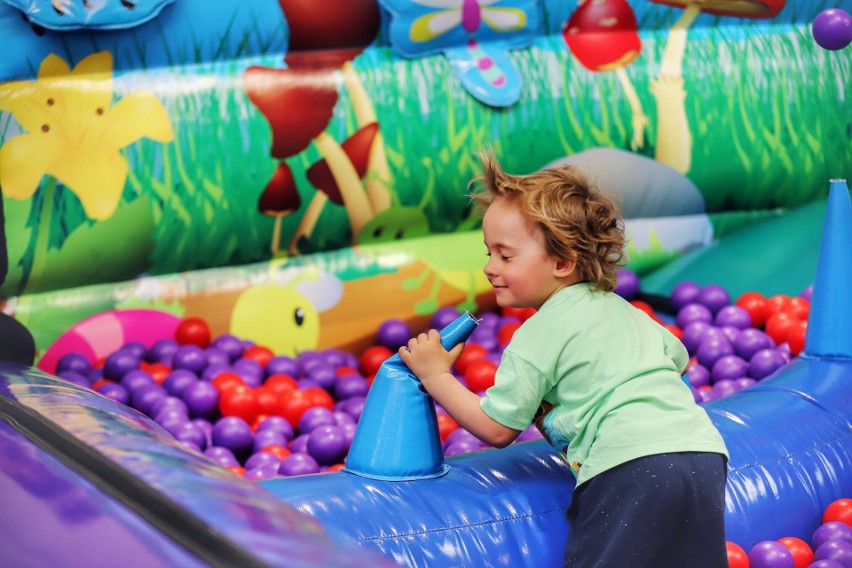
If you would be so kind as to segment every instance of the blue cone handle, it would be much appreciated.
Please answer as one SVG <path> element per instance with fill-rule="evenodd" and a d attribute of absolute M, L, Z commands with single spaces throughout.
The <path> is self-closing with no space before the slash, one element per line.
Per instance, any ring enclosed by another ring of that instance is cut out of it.
<path fill-rule="evenodd" d="M 404 481 L 437 477 L 446 474 L 449 468 L 444 461 L 433 399 L 396 353 L 384 362 L 378 370 L 366 400 L 343 471 L 364 477 L 392 481 Z M 468 311 L 440 331 L 442 345 L 448 350 L 467 339 L 479 323 Z"/>

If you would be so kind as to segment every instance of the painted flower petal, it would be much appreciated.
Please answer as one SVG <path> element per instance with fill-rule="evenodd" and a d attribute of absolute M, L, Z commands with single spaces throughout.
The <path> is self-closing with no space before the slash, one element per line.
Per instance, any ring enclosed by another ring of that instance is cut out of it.
<path fill-rule="evenodd" d="M 40 80 L 45 78 L 68 75 L 72 72 L 65 60 L 53 53 L 51 53 L 42 61 L 39 68 L 38 77 Z"/>
<path fill-rule="evenodd" d="M 130 94 L 123 98 L 110 110 L 106 120 L 107 127 L 101 138 L 97 143 L 111 148 L 119 149 L 144 136 L 160 142 L 171 142 L 174 138 L 174 134 L 169 116 L 159 99 L 149 92 L 139 92 Z"/>
<path fill-rule="evenodd" d="M 16 81 L 0 86 L 0 111 L 11 112 L 23 129 L 29 132 L 36 132 L 41 130 L 44 125 L 55 126 L 57 122 L 57 115 L 61 114 L 58 107 L 48 102 L 50 98 L 46 93 L 42 86 L 32 82 Z"/>
<path fill-rule="evenodd" d="M 91 153 L 83 151 L 76 151 L 51 165 L 46 173 L 52 174 L 76 194 L 80 200 L 87 215 L 93 220 L 105 220 L 112 216 L 119 202 L 126 180 L 129 168 L 126 159 L 116 151 L 106 151 L 102 148 L 97 152 Z"/>
<path fill-rule="evenodd" d="M 54 161 L 60 154 L 62 150 L 62 144 L 57 142 L 57 137 L 43 136 L 38 133 L 18 136 L 6 142 L 0 149 L 0 185 L 2 185 L 4 194 L 14 199 L 26 199 L 32 196 L 35 192 L 50 163 Z"/>

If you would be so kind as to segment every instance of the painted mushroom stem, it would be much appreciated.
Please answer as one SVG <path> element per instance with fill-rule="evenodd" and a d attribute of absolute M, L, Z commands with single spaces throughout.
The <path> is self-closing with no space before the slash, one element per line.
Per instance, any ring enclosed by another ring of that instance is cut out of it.
<path fill-rule="evenodd" d="M 258 204 L 258 208 L 261 214 L 274 217 L 275 221 L 270 250 L 273 255 L 279 252 L 282 218 L 298 210 L 301 204 L 301 199 L 298 193 L 292 172 L 287 164 L 282 161 L 278 165 L 271 178 L 261 195 Z"/>

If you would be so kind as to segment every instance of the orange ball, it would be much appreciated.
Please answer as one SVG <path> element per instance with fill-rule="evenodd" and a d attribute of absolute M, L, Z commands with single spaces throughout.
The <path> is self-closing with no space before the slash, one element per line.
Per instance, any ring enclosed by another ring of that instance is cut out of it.
<path fill-rule="evenodd" d="M 728 566 L 730 568 L 750 568 L 750 561 L 747 553 L 742 547 L 732 542 L 728 541 L 726 543 Z"/>
<path fill-rule="evenodd" d="M 768 301 L 763 295 L 757 292 L 745 292 L 736 300 L 735 305 L 745 310 L 749 314 L 753 327 L 761 327 L 765 324 L 768 314 Z"/>
<path fill-rule="evenodd" d="M 790 552 L 793 557 L 794 564 L 794 568 L 806 568 L 812 563 L 814 556 L 814 552 L 806 542 L 796 537 L 785 537 L 777 540 L 778 542 L 785 546 Z"/>
<path fill-rule="evenodd" d="M 482 359 L 471 362 L 463 376 L 468 387 L 473 392 L 479 392 L 484 391 L 494 385 L 494 378 L 498 367 L 496 363 L 486 359 Z"/>
<path fill-rule="evenodd" d="M 852 499 L 848 498 L 843 498 L 834 501 L 827 506 L 823 515 L 823 523 L 834 521 L 842 522 L 852 527 Z"/>
<path fill-rule="evenodd" d="M 176 329 L 175 334 L 176 341 L 181 345 L 187 345 L 191 344 L 203 348 L 207 347 L 211 338 L 211 333 L 207 322 L 200 318 L 194 317 L 190 317 L 182 320 Z"/>

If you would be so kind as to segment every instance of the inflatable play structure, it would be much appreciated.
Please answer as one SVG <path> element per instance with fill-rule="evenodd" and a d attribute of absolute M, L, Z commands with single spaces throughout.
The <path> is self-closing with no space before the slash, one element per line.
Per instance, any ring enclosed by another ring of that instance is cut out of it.
<path fill-rule="evenodd" d="M 441 307 L 463 315 L 444 331 L 449 342 L 465 340 L 481 315 L 497 308 L 482 270 L 484 255 L 478 217 L 465 195 L 477 171 L 476 150 L 491 146 L 508 172 L 525 173 L 561 163 L 573 163 L 620 200 L 630 241 L 628 267 L 640 275 L 645 296 L 664 300 L 683 281 L 724 286 L 733 299 L 748 291 L 794 296 L 814 286 L 804 352 L 773 375 L 705 407 L 730 447 L 726 520 L 729 540 L 745 547 L 784 536 L 810 538 L 829 502 L 852 496 L 852 213 L 846 181 L 852 174 L 852 114 L 847 94 L 852 80 L 852 0 L 322 0 L 87 0 L 0 0 L 0 37 L 9 55 L 0 61 L 0 184 L 4 237 L 0 245 L 0 544 L 9 566 L 108 566 L 130 562 L 142 566 L 559 566 L 568 529 L 565 516 L 574 482 L 569 470 L 542 439 L 443 459 L 434 407 L 400 362 L 388 359 L 374 378 L 344 471 L 253 481 L 239 477 L 178 441 L 149 417 L 93 389 L 58 376 L 63 356 L 79 353 L 95 368 L 125 345 L 152 347 L 190 317 L 204 319 L 214 337 L 229 335 L 287 357 L 334 351 L 356 357 L 377 342 L 377 329 L 390 318 L 423 330 Z"/>

